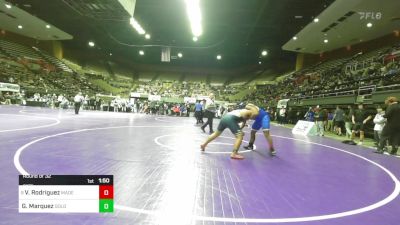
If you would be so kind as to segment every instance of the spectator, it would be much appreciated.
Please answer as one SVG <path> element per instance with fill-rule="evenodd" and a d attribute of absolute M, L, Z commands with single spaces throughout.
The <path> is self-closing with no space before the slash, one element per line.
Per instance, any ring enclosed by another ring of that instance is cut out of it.
<path fill-rule="evenodd" d="M 120 103 L 122 112 L 126 112 L 127 110 L 127 101 L 124 99 L 120 99 Z"/>
<path fill-rule="evenodd" d="M 324 110 L 322 110 L 318 105 L 315 110 L 315 116 L 314 114 L 315 121 L 316 127 L 317 125 L 317 135 L 320 135 L 322 138 L 324 135 L 324 124 L 325 118 L 326 118 L 324 114 Z"/>
<path fill-rule="evenodd" d="M 62 94 L 60 94 L 57 98 L 57 102 L 56 106 L 59 106 L 57 107 L 62 108 L 61 106 L 61 102 L 62 102 L 64 98 Z"/>
<path fill-rule="evenodd" d="M 374 126 L 374 136 L 375 146 L 378 147 L 380 140 L 381 135 L 383 127 L 384 127 L 386 121 L 387 120 L 383 117 L 385 113 L 380 106 L 377 106 L 377 113 L 374 118 L 373 121 L 375 125 Z"/>
<path fill-rule="evenodd" d="M 176 104 L 178 105 L 176 105 L 173 107 L 173 111 L 176 116 L 179 116 L 180 114 L 180 105 Z"/>
<path fill-rule="evenodd" d="M 195 105 L 195 111 L 196 125 L 200 123 L 203 123 L 201 116 L 202 112 L 202 103 L 201 105 L 200 100 L 197 100 L 196 104 Z"/>
<path fill-rule="evenodd" d="M 400 132 L 400 106 L 398 103 L 398 99 L 395 97 L 389 97 L 385 100 L 385 104 L 388 105 L 387 109 L 383 117 L 387 119 L 387 121 L 385 125 L 382 130 L 381 137 L 376 153 L 378 153 L 382 154 L 387 141 L 390 139 L 392 143 L 392 151 L 389 153 L 395 155 L 397 152 L 397 148 L 399 144 Z"/>
<path fill-rule="evenodd" d="M 344 118 L 344 111 L 339 107 L 341 106 L 337 106 L 335 111 L 334 114 L 333 118 L 335 126 L 334 129 L 335 129 L 335 133 L 340 136 L 342 135 L 342 130 L 343 130 L 345 125 Z"/>
<path fill-rule="evenodd" d="M 118 112 L 118 110 L 120 106 L 120 104 L 118 96 L 112 100 L 112 104 L 114 112 Z"/>
<path fill-rule="evenodd" d="M 165 103 L 163 105 L 163 115 L 168 115 L 169 114 L 168 111 L 168 105 L 169 104 Z"/>
<path fill-rule="evenodd" d="M 352 121 L 353 125 L 352 132 L 351 140 L 353 140 L 354 141 L 356 133 L 360 132 L 360 140 L 358 144 L 358 145 L 362 145 L 364 140 L 365 124 L 373 117 L 370 115 L 368 115 L 367 111 L 364 109 L 363 104 L 359 104 L 357 110 L 355 110 L 352 116 Z"/>
<path fill-rule="evenodd" d="M 344 118 L 346 132 L 346 136 L 347 138 L 351 138 L 352 132 L 352 116 L 354 112 L 352 107 L 350 106 L 348 106 L 348 109 L 346 113 L 345 111 Z"/>
<path fill-rule="evenodd" d="M 11 96 L 9 92 L 6 92 L 4 95 L 4 103 L 2 104 L 11 105 Z"/>
<path fill-rule="evenodd" d="M 184 116 L 187 112 L 187 110 L 185 106 L 185 104 L 181 104 L 179 107 L 180 116 Z"/>
<path fill-rule="evenodd" d="M 286 116 L 286 110 L 284 106 L 282 106 L 280 110 L 279 108 L 278 120 L 278 124 L 283 125 L 285 124 Z"/>
<path fill-rule="evenodd" d="M 326 120 L 325 129 L 326 131 L 331 132 L 333 131 L 333 121 L 334 123 L 333 118 L 334 114 L 329 110 L 329 111 L 326 109 L 324 109 L 324 115 L 326 115 L 325 120 L 326 118 L 325 122 Z"/>
<path fill-rule="evenodd" d="M 304 116 L 304 118 L 307 120 L 305 121 L 314 122 L 315 118 L 315 113 L 312 107 L 309 107 L 309 109 Z"/>
<path fill-rule="evenodd" d="M 296 114 L 295 110 L 292 109 L 294 108 L 289 108 L 287 115 L 289 125 L 290 124 L 295 124 L 296 122 Z"/>
<path fill-rule="evenodd" d="M 1 91 L 0 92 L 0 104 L 5 104 L 5 100 L 6 100 L 3 95 Z"/>
<path fill-rule="evenodd" d="M 102 103 L 102 99 L 101 98 L 96 96 L 95 104 L 96 106 L 96 110 L 102 110 L 101 107 Z"/>
<path fill-rule="evenodd" d="M 88 110 L 89 108 L 89 101 L 90 99 L 88 95 L 85 95 L 83 103 L 83 107 L 81 107 L 85 110 Z"/>

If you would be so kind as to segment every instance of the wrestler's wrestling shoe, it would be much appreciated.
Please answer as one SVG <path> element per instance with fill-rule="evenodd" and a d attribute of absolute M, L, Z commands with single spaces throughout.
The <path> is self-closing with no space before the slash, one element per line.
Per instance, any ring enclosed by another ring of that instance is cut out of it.
<path fill-rule="evenodd" d="M 241 160 L 245 158 L 241 155 L 236 153 L 232 153 L 230 157 L 232 158 L 230 159 L 234 159 Z"/>
<path fill-rule="evenodd" d="M 270 156 L 276 156 L 276 154 L 277 154 L 275 149 L 271 148 L 273 149 L 270 149 L 270 153 L 269 151 Z"/>
<path fill-rule="evenodd" d="M 253 145 L 250 145 L 242 147 L 247 150 L 254 150 L 254 149 Z"/>

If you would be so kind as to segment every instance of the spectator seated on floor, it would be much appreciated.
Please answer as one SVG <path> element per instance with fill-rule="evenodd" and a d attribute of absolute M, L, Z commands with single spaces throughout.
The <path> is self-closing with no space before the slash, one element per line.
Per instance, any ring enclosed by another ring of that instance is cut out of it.
<path fill-rule="evenodd" d="M 4 105 L 5 103 L 6 105 L 6 100 L 2 94 L 0 94 L 0 104 Z"/>
<path fill-rule="evenodd" d="M 179 105 L 175 105 L 172 109 L 172 110 L 176 116 L 180 115 L 180 106 Z"/>
<path fill-rule="evenodd" d="M 9 92 L 6 92 L 0 96 L 2 96 L 2 99 L 0 100 L 1 102 L 1 104 L 7 105 L 11 105 L 11 99 L 12 97 Z"/>

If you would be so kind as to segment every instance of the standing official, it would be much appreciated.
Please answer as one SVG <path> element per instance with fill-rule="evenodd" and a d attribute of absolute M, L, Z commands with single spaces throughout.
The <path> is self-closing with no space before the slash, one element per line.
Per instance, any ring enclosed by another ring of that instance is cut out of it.
<path fill-rule="evenodd" d="M 205 129 L 208 125 L 209 127 L 209 132 L 211 135 L 214 131 L 213 130 L 213 118 L 215 117 L 216 107 L 215 101 L 215 97 L 213 93 L 212 92 L 209 96 L 209 99 L 206 100 L 205 108 L 205 112 L 204 116 L 207 118 L 207 122 L 202 126 L 201 125 L 201 129 L 205 134 Z"/>
<path fill-rule="evenodd" d="M 79 110 L 84 100 L 84 98 L 81 92 L 79 92 L 74 98 L 75 114 L 79 114 Z"/>

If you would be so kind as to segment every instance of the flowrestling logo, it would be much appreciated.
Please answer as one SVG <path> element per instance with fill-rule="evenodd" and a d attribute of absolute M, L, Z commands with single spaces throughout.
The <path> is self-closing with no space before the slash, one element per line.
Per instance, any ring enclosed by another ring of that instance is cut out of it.
<path fill-rule="evenodd" d="M 363 12 L 358 12 L 358 13 L 360 16 L 360 20 L 378 20 L 382 19 L 383 14 L 380 12 L 372 12 L 367 11 Z"/>

